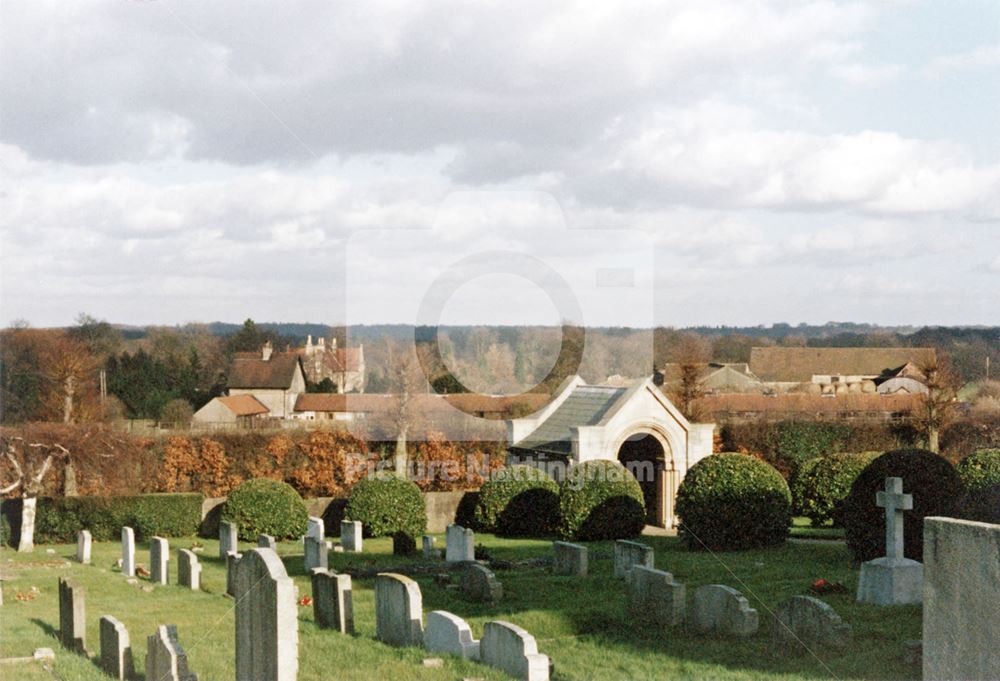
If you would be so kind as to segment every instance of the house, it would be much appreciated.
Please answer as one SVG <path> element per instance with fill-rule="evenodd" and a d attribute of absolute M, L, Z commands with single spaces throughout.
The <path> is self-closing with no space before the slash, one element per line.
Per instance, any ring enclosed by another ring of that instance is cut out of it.
<path fill-rule="evenodd" d="M 511 463 L 525 463 L 545 469 L 557 480 L 564 478 L 567 465 L 594 460 L 620 461 L 636 477 L 643 492 L 649 524 L 667 527 L 675 525 L 674 501 L 678 487 L 691 466 L 712 452 L 714 424 L 689 422 L 654 383 L 652 377 L 634 383 L 629 387 L 588 385 L 577 375 L 563 382 L 554 398 L 542 409 L 531 416 L 508 420 L 508 457 Z"/>
<path fill-rule="evenodd" d="M 229 425 L 245 428 L 251 428 L 257 420 L 267 417 L 270 411 L 262 402 L 252 395 L 246 394 L 239 395 L 215 397 L 193 415 L 194 424 L 210 425 L 208 424 Z"/>
<path fill-rule="evenodd" d="M 299 350 L 307 380 L 315 385 L 327 379 L 333 382 L 338 393 L 364 392 L 366 370 L 363 345 L 353 348 L 348 347 L 338 348 L 336 337 L 332 337 L 328 345 L 323 338 L 318 338 L 314 345 L 312 335 L 308 335 L 305 347 Z"/>
<path fill-rule="evenodd" d="M 548 395 L 539 393 L 516 396 L 494 396 L 460 393 L 444 395 L 420 393 L 410 396 L 412 410 L 421 420 L 457 414 L 489 419 L 502 419 L 517 413 L 530 413 L 542 407 L 549 399 Z M 307 420 L 326 420 L 349 421 L 389 415 L 397 408 L 397 396 L 388 394 L 352 394 L 306 393 L 298 396 L 295 406 L 296 417 Z"/>
<path fill-rule="evenodd" d="M 896 376 L 904 376 L 920 381 L 919 367 L 937 361 L 934 348 L 913 348 L 897 347 L 883 348 L 753 347 L 748 368 L 769 388 L 777 393 L 794 392 L 807 392 L 820 395 L 838 395 L 854 393 L 875 393 L 880 382 Z"/>
<path fill-rule="evenodd" d="M 701 390 L 706 394 L 727 393 L 758 393 L 764 391 L 765 387 L 760 380 L 750 369 L 748 363 L 727 363 L 711 362 L 703 365 L 699 368 L 698 383 Z M 663 366 L 662 372 L 664 389 L 668 391 L 676 389 L 680 385 L 682 376 L 682 365 L 677 363 L 668 363 Z"/>
<path fill-rule="evenodd" d="M 259 353 L 247 352 L 236 353 L 228 377 L 228 396 L 251 395 L 268 408 L 270 417 L 284 419 L 293 417 L 297 398 L 306 391 L 306 382 L 300 355 L 296 352 L 274 353 L 270 342 L 266 342 Z"/>

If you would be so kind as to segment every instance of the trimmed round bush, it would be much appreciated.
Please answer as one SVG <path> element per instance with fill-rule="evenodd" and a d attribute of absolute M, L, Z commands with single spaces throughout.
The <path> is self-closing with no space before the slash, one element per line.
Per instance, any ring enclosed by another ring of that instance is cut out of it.
<path fill-rule="evenodd" d="M 542 536 L 552 534 L 557 526 L 559 515 L 559 488 L 556 482 L 542 470 L 533 466 L 515 465 L 497 470 L 481 487 L 475 512 L 475 527 L 480 530 L 495 533 L 501 536 Z"/>
<path fill-rule="evenodd" d="M 965 486 L 961 512 L 963 518 L 985 522 L 1000 524 L 1000 450 L 996 449 L 979 450 L 979 451 L 965 458 L 956 466 L 956 470 Z"/>
<path fill-rule="evenodd" d="M 678 490 L 676 511 L 680 519 L 679 534 L 690 549 L 739 550 L 781 544 L 787 537 L 791 520 L 791 493 L 785 480 L 775 468 L 763 461 L 747 455 L 735 453 L 712 454 L 697 463 L 688 471 Z"/>
<path fill-rule="evenodd" d="M 923 519 L 928 516 L 955 516 L 959 508 L 963 490 L 961 479 L 951 464 L 939 455 L 920 449 L 902 449 L 886 453 L 872 461 L 855 479 L 848 497 L 844 502 L 842 517 L 848 548 L 857 562 L 868 561 L 885 555 L 885 510 L 876 505 L 876 493 L 885 489 L 886 477 L 898 477 L 903 479 L 903 492 L 913 496 L 913 509 L 904 513 L 904 556 L 911 559 L 922 560 L 923 540 Z"/>
<path fill-rule="evenodd" d="M 420 535 L 425 531 L 427 522 L 426 503 L 423 495 L 417 485 L 411 481 L 392 475 L 379 476 L 361 480 L 353 487 L 345 509 L 345 519 L 362 522 L 364 537 L 392 536 L 402 533 L 412 537 Z"/>
<path fill-rule="evenodd" d="M 792 511 L 794 515 L 799 516 L 806 515 L 804 508 L 804 500 L 807 490 L 806 486 L 813 469 L 819 462 L 822 457 L 813 457 L 801 464 L 796 471 L 788 481 L 790 491 L 792 498 Z"/>
<path fill-rule="evenodd" d="M 797 512 L 809 518 L 813 526 L 820 526 L 832 519 L 835 526 L 841 525 L 843 503 L 849 494 L 854 480 L 881 453 L 875 452 L 867 452 L 858 454 L 834 454 L 813 460 L 803 474 L 797 484 L 800 495 Z"/>
<path fill-rule="evenodd" d="M 269 534 L 278 539 L 297 538 L 305 533 L 308 519 L 307 509 L 299 493 L 287 483 L 267 478 L 255 478 L 242 483 L 229 495 L 222 512 L 222 519 L 237 524 L 239 539 L 253 541 L 261 534 Z"/>
<path fill-rule="evenodd" d="M 566 478 L 559 487 L 559 505 L 560 511 L 559 534 L 566 539 L 589 540 L 622 539 L 638 536 L 644 528 L 646 516 L 643 495 L 640 485 L 629 471 L 617 461 L 599 460 L 577 464 L 568 469 Z"/>

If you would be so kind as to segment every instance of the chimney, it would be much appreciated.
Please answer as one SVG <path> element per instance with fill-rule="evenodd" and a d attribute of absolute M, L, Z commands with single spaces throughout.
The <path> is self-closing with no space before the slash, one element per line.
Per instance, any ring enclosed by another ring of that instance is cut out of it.
<path fill-rule="evenodd" d="M 331 349 L 332 351 L 336 351 L 337 347 L 337 340 L 336 336 L 332 336 L 331 339 Z"/>
<path fill-rule="evenodd" d="M 312 338 L 311 334 L 307 335 L 307 340 L 305 348 L 305 353 L 307 356 L 312 354 L 313 348 Z M 322 339 L 320 339 L 320 346 L 322 346 Z"/>
<path fill-rule="evenodd" d="M 273 351 L 271 341 L 266 341 L 262 348 L 262 361 L 269 361 Z"/>
<path fill-rule="evenodd" d="M 318 340 L 318 347 L 320 351 L 321 352 L 325 352 L 325 340 L 323 337 L 319 337 Z"/>

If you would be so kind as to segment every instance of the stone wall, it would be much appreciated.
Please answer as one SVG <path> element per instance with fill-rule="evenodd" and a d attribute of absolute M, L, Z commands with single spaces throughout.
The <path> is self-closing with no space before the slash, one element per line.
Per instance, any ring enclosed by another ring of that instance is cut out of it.
<path fill-rule="evenodd" d="M 923 676 L 926 681 L 949 679 L 993 679 L 1000 667 L 1000 619 L 997 615 L 1000 610 L 1000 525 L 947 518 L 933 517 L 924 519 Z"/>

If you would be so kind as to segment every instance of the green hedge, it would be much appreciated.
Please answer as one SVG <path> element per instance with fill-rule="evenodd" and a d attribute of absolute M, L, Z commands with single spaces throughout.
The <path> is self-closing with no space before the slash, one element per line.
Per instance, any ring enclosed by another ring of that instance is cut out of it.
<path fill-rule="evenodd" d="M 619 539 L 638 536 L 644 528 L 646 518 L 643 494 L 640 485 L 629 471 L 617 461 L 599 460 L 578 464 L 568 469 L 566 478 L 560 485 L 560 519 L 559 534 L 565 539 L 590 540 Z"/>
<path fill-rule="evenodd" d="M 810 485 L 810 478 L 812 471 L 819 463 L 822 457 L 814 457 L 801 464 L 796 472 L 788 481 L 789 488 L 792 498 L 792 511 L 794 516 L 805 516 L 805 500 L 808 490 L 807 485 Z"/>
<path fill-rule="evenodd" d="M 687 473 L 677 493 L 676 511 L 680 519 L 679 534 L 690 549 L 739 550 L 779 544 L 787 538 L 791 521 L 791 495 L 787 484 L 779 472 L 764 461 L 743 454 L 723 453 L 709 456 L 696 463 Z"/>
<path fill-rule="evenodd" d="M 795 488 L 800 496 L 796 505 L 796 513 L 810 518 L 812 526 L 820 526 L 832 519 L 835 526 L 842 526 L 842 505 L 850 492 L 852 484 L 857 477 L 880 454 L 876 451 L 856 454 L 836 454 L 818 458 L 810 461 L 801 470 L 796 479 Z"/>
<path fill-rule="evenodd" d="M 353 487 L 345 511 L 345 519 L 362 522 L 364 536 L 369 537 L 392 536 L 402 532 L 414 538 L 425 531 L 427 522 L 426 503 L 423 495 L 417 485 L 411 481 L 388 475 L 361 480 Z"/>
<path fill-rule="evenodd" d="M 200 524 L 203 496 L 199 493 L 153 494 L 138 496 L 100 497 L 91 496 L 81 497 L 40 498 L 37 505 L 35 531 L 35 543 L 66 543 L 75 541 L 78 531 L 88 529 L 96 541 L 119 540 L 122 526 L 133 527 L 138 539 L 147 539 L 153 536 L 178 537 L 195 535 Z"/>
<path fill-rule="evenodd" d="M 967 519 L 1000 524 L 1000 450 L 994 449 L 978 450 L 958 463 L 956 469 L 965 486 L 965 491 L 962 504 L 961 515 Z"/>
<path fill-rule="evenodd" d="M 559 513 L 559 485 L 541 469 L 526 465 L 515 465 L 497 470 L 481 487 L 475 513 L 475 528 L 480 531 L 493 532 L 501 536 L 545 536 L 553 533 L 558 523 Z"/>
<path fill-rule="evenodd" d="M 886 453 L 872 461 L 853 482 L 849 496 L 843 503 L 843 519 L 848 549 L 857 563 L 885 556 L 885 510 L 876 505 L 876 493 L 885 489 L 886 477 L 898 477 L 903 479 L 903 492 L 913 496 L 913 509 L 904 513 L 904 556 L 914 560 L 922 561 L 923 545 L 923 518 L 930 516 L 957 517 L 964 489 L 960 478 L 952 465 L 944 458 L 927 450 L 905 449 Z"/>
<path fill-rule="evenodd" d="M 221 519 L 237 524 L 240 539 L 247 541 L 254 541 L 262 534 L 269 534 L 280 540 L 297 538 L 305 533 L 308 521 L 308 514 L 305 504 L 297 491 L 287 483 L 267 478 L 256 478 L 244 482 L 229 495 L 222 511 Z"/>

